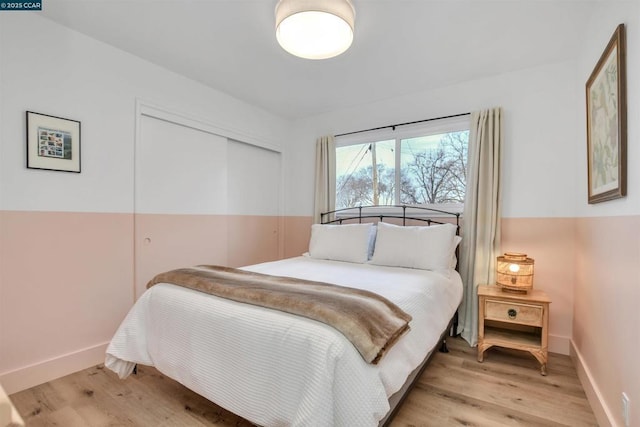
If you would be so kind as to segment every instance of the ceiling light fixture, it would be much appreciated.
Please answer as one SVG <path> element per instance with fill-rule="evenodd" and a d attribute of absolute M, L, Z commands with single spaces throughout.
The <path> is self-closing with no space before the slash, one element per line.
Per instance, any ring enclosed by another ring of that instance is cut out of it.
<path fill-rule="evenodd" d="M 276 26 L 276 38 L 283 49 L 296 56 L 307 59 L 325 59 L 337 56 L 346 51 L 350 46 L 353 40 L 355 15 L 355 10 L 350 0 L 279 0 L 275 8 Z"/>

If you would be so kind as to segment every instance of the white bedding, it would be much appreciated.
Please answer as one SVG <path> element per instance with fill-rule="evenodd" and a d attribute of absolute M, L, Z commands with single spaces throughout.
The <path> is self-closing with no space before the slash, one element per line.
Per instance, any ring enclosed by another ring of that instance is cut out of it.
<path fill-rule="evenodd" d="M 436 345 L 462 298 L 462 283 L 456 271 L 440 272 L 312 259 L 304 256 L 243 268 L 255 272 L 309 279 L 370 290 L 386 297 L 412 316 L 411 330 L 396 343 L 376 366 L 367 364 L 349 341 L 336 330 L 319 322 L 274 310 L 238 303 L 169 284 L 159 284 L 146 291 L 130 311 L 113 338 L 107 350 L 105 365 L 124 378 L 130 374 L 135 363 L 152 366 L 208 399 L 256 424 L 269 426 L 376 426 L 389 410 L 388 397 L 400 389 L 407 377 Z"/>

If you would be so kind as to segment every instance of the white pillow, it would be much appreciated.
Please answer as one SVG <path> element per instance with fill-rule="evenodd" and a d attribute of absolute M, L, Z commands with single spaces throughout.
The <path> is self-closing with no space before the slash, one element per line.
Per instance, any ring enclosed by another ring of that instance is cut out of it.
<path fill-rule="evenodd" d="M 451 224 L 447 224 L 427 226 L 400 226 L 384 223 L 378 223 L 378 227 L 374 253 L 370 263 L 378 265 L 404 267 L 429 270 L 446 270 L 450 268 L 452 250 L 456 233 L 456 227 Z"/>
<path fill-rule="evenodd" d="M 311 258 L 343 261 L 357 263 L 363 263 L 368 260 L 369 246 L 372 224 L 363 224 L 327 225 L 316 224 L 312 225 L 311 236 L 309 247 L 309 254 Z"/>

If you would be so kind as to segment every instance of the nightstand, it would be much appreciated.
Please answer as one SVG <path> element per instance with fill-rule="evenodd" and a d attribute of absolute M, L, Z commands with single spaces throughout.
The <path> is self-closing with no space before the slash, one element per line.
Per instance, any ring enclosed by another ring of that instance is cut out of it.
<path fill-rule="evenodd" d="M 482 362 L 486 350 L 493 346 L 497 346 L 530 352 L 541 364 L 541 375 L 547 375 L 548 345 L 548 320 L 550 299 L 543 291 L 534 289 L 526 293 L 520 293 L 503 291 L 497 286 L 490 286 L 484 285 L 478 287 L 479 306 L 478 343 L 478 361 Z"/>

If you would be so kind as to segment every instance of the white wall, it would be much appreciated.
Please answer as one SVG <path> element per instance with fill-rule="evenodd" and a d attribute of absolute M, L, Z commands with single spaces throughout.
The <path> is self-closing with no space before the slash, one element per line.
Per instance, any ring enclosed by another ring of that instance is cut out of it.
<path fill-rule="evenodd" d="M 617 1 L 600 3 L 590 21 L 578 62 L 578 83 L 583 91 L 576 103 L 576 107 L 580 112 L 578 126 L 578 139 L 584 142 L 579 148 L 584 161 L 579 162 L 578 176 L 584 177 L 577 187 L 578 196 L 576 208 L 578 216 L 614 216 L 640 213 L 640 192 L 637 187 L 640 182 L 640 170 L 636 165 L 640 164 L 640 148 L 638 144 L 640 137 L 640 123 L 637 119 L 640 114 L 640 81 L 637 77 L 640 70 L 640 58 L 638 54 L 640 41 L 640 1 Z M 585 203 L 588 199 L 586 151 L 586 116 L 583 112 L 585 108 L 585 85 L 595 66 L 619 23 L 624 23 L 626 27 L 627 49 L 627 165 L 627 198 L 591 205 Z"/>
<path fill-rule="evenodd" d="M 0 29 L 2 72 L 0 115 L 3 119 L 2 137 L 2 157 L 0 161 L 0 190 L 4 210 L 34 210 L 100 212 L 132 212 L 134 162 L 133 164 L 135 105 L 138 98 L 248 136 L 274 147 L 283 147 L 289 125 L 287 121 L 236 99 L 59 25 L 34 13 L 4 13 L 0 18 Z M 25 168 L 25 110 L 79 120 L 82 124 L 82 171 L 81 175 L 29 170 Z M 44 178 L 52 186 L 65 190 L 54 193 L 41 184 Z"/>
<path fill-rule="evenodd" d="M 310 215 L 313 209 L 313 164 L 315 139 L 323 135 L 354 131 L 385 125 L 456 114 L 502 105 L 505 115 L 503 217 L 562 217 L 573 216 L 576 197 L 576 169 L 583 159 L 578 156 L 576 123 L 578 112 L 574 109 L 579 91 L 575 84 L 575 62 L 569 61 L 495 76 L 427 92 L 420 92 L 346 110 L 337 111 L 295 122 L 289 155 L 299 161 L 289 167 L 287 213 L 291 215 Z"/>

